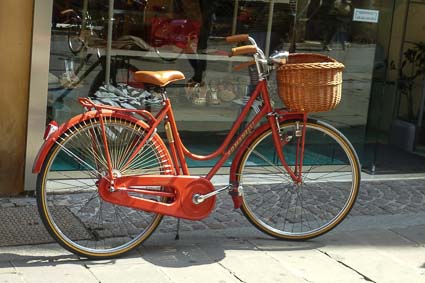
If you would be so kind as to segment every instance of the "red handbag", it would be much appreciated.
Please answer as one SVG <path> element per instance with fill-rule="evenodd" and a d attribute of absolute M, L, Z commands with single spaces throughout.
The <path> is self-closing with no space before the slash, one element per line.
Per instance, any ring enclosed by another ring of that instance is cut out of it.
<path fill-rule="evenodd" d="M 181 49 L 194 52 L 196 48 L 200 30 L 200 24 L 199 22 L 187 19 L 174 19 L 164 16 L 159 17 L 154 17 L 151 22 L 150 37 L 150 45 L 154 47 L 160 47 L 166 45 L 173 45 Z"/>

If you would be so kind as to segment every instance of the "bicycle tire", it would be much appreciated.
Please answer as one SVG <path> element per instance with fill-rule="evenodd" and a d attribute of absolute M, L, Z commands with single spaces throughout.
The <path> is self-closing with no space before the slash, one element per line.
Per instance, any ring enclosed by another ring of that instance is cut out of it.
<path fill-rule="evenodd" d="M 118 62 L 111 65 L 111 84 L 116 87 L 119 84 L 125 84 L 131 86 L 135 88 L 143 88 L 143 84 L 139 83 L 134 80 L 134 73 L 140 70 L 133 65 L 126 62 Z M 88 95 L 90 97 L 94 96 L 93 95 L 100 87 L 105 85 L 105 70 L 101 70 L 97 75 L 91 84 Z"/>
<path fill-rule="evenodd" d="M 248 220 L 261 231 L 278 239 L 297 240 L 304 240 L 313 238 L 328 232 L 337 226 L 347 215 L 353 206 L 359 191 L 360 177 L 360 165 L 357 155 L 349 142 L 339 131 L 327 124 L 319 121 L 309 120 L 306 125 L 306 133 L 302 179 L 302 183 L 298 185 L 294 182 L 277 158 L 270 128 L 257 135 L 247 147 L 246 151 L 237 164 L 236 176 L 242 189 L 242 203 L 241 210 Z M 288 143 L 282 147 L 286 161 L 290 167 L 294 165 L 296 145 L 302 138 L 296 132 L 297 125 L 303 125 L 302 121 L 281 122 L 283 137 Z"/>
<path fill-rule="evenodd" d="M 155 52 L 161 60 L 162 60 L 166 62 L 173 62 L 180 58 L 183 53 L 184 53 L 183 49 L 178 48 L 177 51 L 175 48 L 171 49 L 169 49 L 169 46 L 163 46 L 159 47 L 156 47 L 154 48 Z"/>
<path fill-rule="evenodd" d="M 169 62 L 173 62 L 181 57 L 183 53 L 185 53 L 187 48 L 191 47 L 193 41 L 198 37 L 196 33 L 190 33 L 186 35 L 184 40 L 180 40 L 179 44 L 173 43 L 166 44 L 167 40 L 160 41 L 161 39 L 156 43 L 153 44 L 155 52 L 162 61 Z M 156 30 L 152 33 L 155 35 L 159 30 L 159 35 L 164 32 L 160 30 L 164 28 L 162 26 L 158 26 Z M 178 34 L 179 34 L 179 31 L 171 31 Z M 191 50 L 191 53 L 195 52 L 197 50 Z M 187 42 L 184 45 L 183 42 Z"/>
<path fill-rule="evenodd" d="M 77 123 L 59 136 L 56 143 L 48 153 L 37 179 L 37 200 L 38 208 L 41 218 L 49 233 L 62 247 L 79 256 L 95 259 L 103 259 L 116 257 L 130 251 L 138 246 L 152 234 L 162 219 L 162 215 L 112 204 L 105 201 L 100 197 L 97 188 L 98 181 L 107 171 L 106 158 L 103 154 L 104 145 L 99 117 Z M 114 173 L 122 176 L 150 174 L 172 174 L 172 165 L 170 156 L 166 147 L 161 138 L 156 133 L 139 152 L 129 166 L 123 167 L 135 148 L 142 140 L 146 132 L 143 124 L 120 118 L 116 118 L 111 115 L 103 118 L 112 162 L 114 167 Z M 157 201 L 166 202 L 166 198 L 150 197 Z M 162 187 L 148 189 L 165 190 Z"/>
<path fill-rule="evenodd" d="M 79 53 L 82 49 L 84 47 L 84 43 L 82 39 L 81 38 L 81 27 L 82 29 L 81 23 L 78 22 L 74 20 L 72 20 L 68 29 L 67 36 L 68 42 L 68 46 L 71 52 L 75 55 Z"/>

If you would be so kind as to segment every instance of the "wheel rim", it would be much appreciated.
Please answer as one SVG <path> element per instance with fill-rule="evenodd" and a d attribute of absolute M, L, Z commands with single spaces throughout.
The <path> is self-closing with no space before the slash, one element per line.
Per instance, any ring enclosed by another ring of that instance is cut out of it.
<path fill-rule="evenodd" d="M 287 172 L 280 166 L 276 156 L 271 153 L 274 148 L 270 131 L 263 134 L 249 147 L 241 163 L 239 180 L 243 188 L 243 202 L 242 209 L 251 222 L 265 232 L 277 237 L 299 239 L 315 237 L 332 229 L 346 216 L 354 203 L 358 191 L 359 173 L 357 158 L 350 148 L 342 138 L 326 127 L 316 124 L 308 124 L 306 137 L 302 184 L 295 184 Z M 282 129 L 286 136 L 293 138 L 284 148 L 285 157 L 290 166 L 294 164 L 295 154 L 295 124 L 286 124 Z"/>
<path fill-rule="evenodd" d="M 76 24 L 72 26 L 71 26 L 69 31 L 68 32 L 68 43 L 70 50 L 74 53 L 78 53 L 82 48 L 84 44 L 83 40 L 82 40 L 80 35 L 81 31 L 81 25 Z"/>
<path fill-rule="evenodd" d="M 172 62 L 178 59 L 183 54 L 184 50 L 172 44 L 168 44 L 160 47 L 156 47 L 155 50 L 155 51 L 160 59 L 161 58 L 164 61 L 168 62 Z"/>
<path fill-rule="evenodd" d="M 59 141 L 61 146 L 57 146 L 50 157 L 43 177 L 41 193 L 42 197 L 41 204 L 46 223 L 56 237 L 64 246 L 72 251 L 88 256 L 114 256 L 130 250 L 139 244 L 149 236 L 160 222 L 162 216 L 133 209 L 114 205 L 104 201 L 99 197 L 96 184 L 101 175 L 106 171 L 106 160 L 102 153 L 103 143 L 101 139 L 100 124 L 92 121 L 72 128 Z M 111 157 L 115 172 L 123 176 L 150 174 L 170 174 L 170 164 L 163 143 L 154 138 L 145 148 L 140 151 L 134 160 L 129 166 L 124 166 L 132 151 L 140 143 L 144 133 L 141 127 L 125 121 L 105 117 L 105 124 Z M 155 199 L 160 202 L 165 199 Z"/>

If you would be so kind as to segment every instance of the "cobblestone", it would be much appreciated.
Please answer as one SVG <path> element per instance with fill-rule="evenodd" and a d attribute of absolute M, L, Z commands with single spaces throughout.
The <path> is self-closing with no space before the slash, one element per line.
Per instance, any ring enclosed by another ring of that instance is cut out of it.
<path fill-rule="evenodd" d="M 425 180 L 412 180 L 406 181 L 402 180 L 396 181 L 393 180 L 389 181 L 362 181 L 360 191 L 356 202 L 348 217 L 408 214 L 425 212 Z M 41 221 L 38 216 L 27 219 L 18 219 L 27 216 L 23 215 L 17 215 L 11 212 L 14 208 L 33 207 L 33 210 L 36 215 L 36 202 L 34 198 L 30 197 L 22 197 L 20 198 L 0 198 L 0 217 L 6 210 L 8 219 L 1 219 L 1 221 L 9 221 L 8 225 L 3 224 L 0 230 L 0 234 L 7 234 L 8 240 L 15 237 L 18 239 L 26 239 L 29 244 L 39 242 L 47 242 L 50 238 L 45 230 L 39 230 L 34 235 L 34 227 L 43 227 Z M 222 194 L 217 196 L 217 202 L 216 207 L 210 216 L 203 220 L 196 222 L 181 220 L 180 231 L 211 230 L 218 230 L 227 228 L 246 227 L 252 226 L 249 222 L 243 215 L 240 210 L 234 210 L 231 198 L 226 194 Z M 155 233 L 175 233 L 177 220 L 171 217 L 165 217 Z M 0 246 L 14 244 L 9 241 L 5 244 L 0 238 Z M 10 229 L 14 223 L 22 226 L 18 229 Z M 321 197 L 328 197 L 330 202 L 334 197 L 324 195 Z M 24 244 L 21 240 L 15 244 Z M 7 231 L 3 231 L 5 227 L 9 227 Z M 21 237 L 24 233 L 29 237 Z M 14 235 L 15 232 L 20 234 Z"/>

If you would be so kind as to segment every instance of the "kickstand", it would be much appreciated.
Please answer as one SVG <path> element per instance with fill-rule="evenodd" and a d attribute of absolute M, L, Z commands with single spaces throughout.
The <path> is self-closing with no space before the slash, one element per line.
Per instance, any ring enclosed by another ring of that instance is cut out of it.
<path fill-rule="evenodd" d="M 181 219 L 179 218 L 178 217 L 177 222 L 176 233 L 175 240 L 179 240 L 180 237 L 179 236 L 180 223 Z"/>

